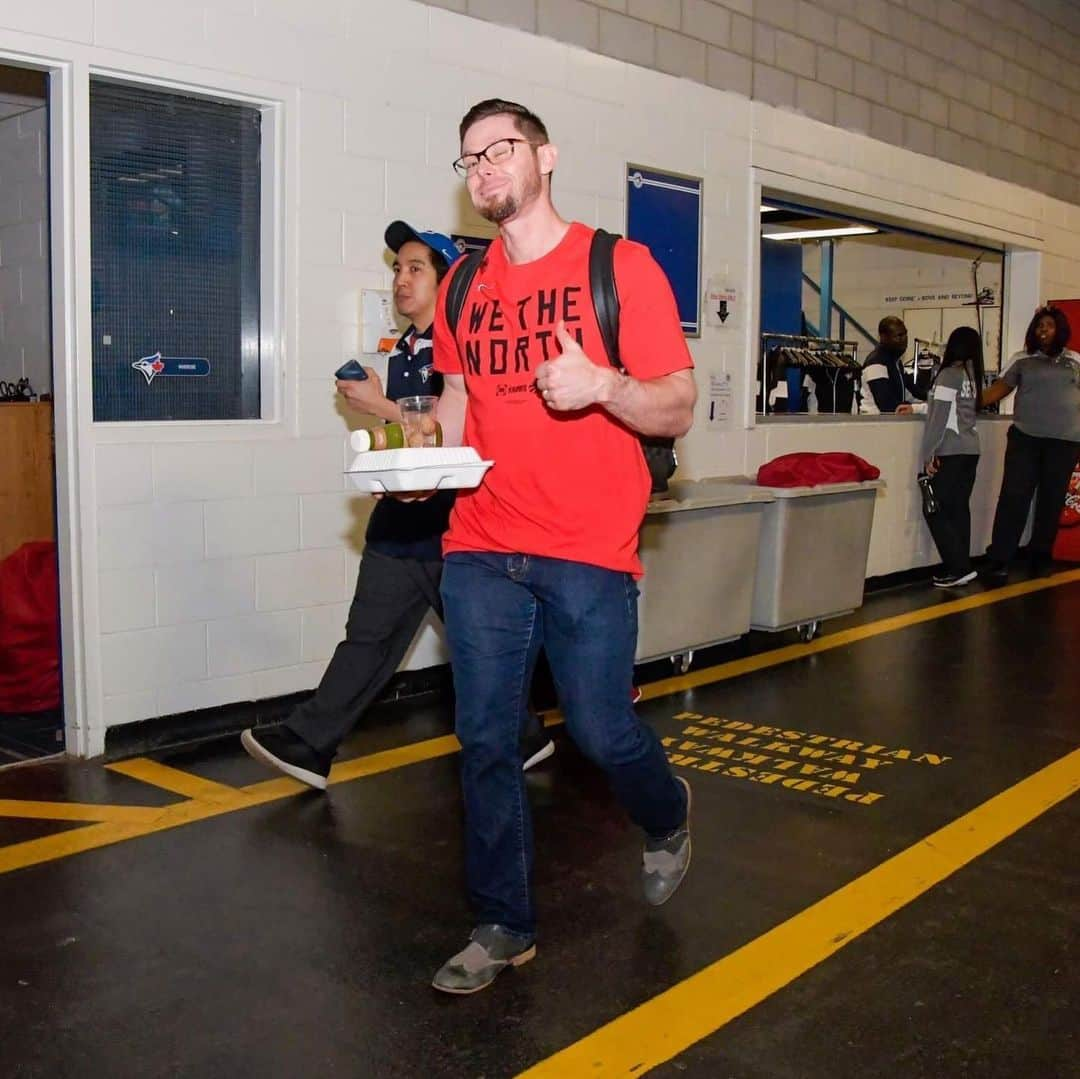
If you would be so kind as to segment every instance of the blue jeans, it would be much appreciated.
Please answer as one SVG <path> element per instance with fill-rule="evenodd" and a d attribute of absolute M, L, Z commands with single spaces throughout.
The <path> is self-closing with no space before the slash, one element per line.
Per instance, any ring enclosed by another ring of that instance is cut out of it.
<path fill-rule="evenodd" d="M 518 744 L 531 676 L 541 647 L 546 650 L 567 729 L 583 753 L 606 773 L 616 796 L 632 818 L 650 836 L 663 838 L 683 825 L 687 810 L 684 788 L 676 782 L 656 734 L 639 720 L 630 701 L 637 632 L 637 586 L 629 574 L 574 562 L 530 555 L 456 552 L 447 556 L 441 586 L 456 695 L 456 733 L 462 745 L 462 774 L 466 827 L 466 875 L 477 924 L 494 923 L 531 938 L 536 928 L 531 884 L 533 849 L 531 821 Z"/>

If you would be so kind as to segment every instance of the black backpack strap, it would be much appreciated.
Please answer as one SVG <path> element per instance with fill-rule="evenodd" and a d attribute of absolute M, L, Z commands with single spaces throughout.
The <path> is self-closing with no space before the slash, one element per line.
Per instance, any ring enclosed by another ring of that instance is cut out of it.
<path fill-rule="evenodd" d="M 598 228 L 593 235 L 590 248 L 589 263 L 590 285 L 594 307 L 601 335 L 610 364 L 622 370 L 619 347 L 619 318 L 620 306 L 614 270 L 614 250 L 620 236 Z"/>
<path fill-rule="evenodd" d="M 467 295 L 484 256 L 485 252 L 481 250 L 470 252 L 462 261 L 462 265 L 453 273 L 445 298 L 445 315 L 452 336 L 456 339 L 457 328 Z"/>
<path fill-rule="evenodd" d="M 589 264 L 590 285 L 594 307 L 601 335 L 610 363 L 619 370 L 624 370 L 619 351 L 619 330 L 620 306 L 614 269 L 614 251 L 620 236 L 598 228 L 594 233 L 590 249 Z M 664 493 L 668 488 L 668 481 L 677 466 L 673 439 L 668 437 L 638 436 L 650 475 L 652 494 Z"/>

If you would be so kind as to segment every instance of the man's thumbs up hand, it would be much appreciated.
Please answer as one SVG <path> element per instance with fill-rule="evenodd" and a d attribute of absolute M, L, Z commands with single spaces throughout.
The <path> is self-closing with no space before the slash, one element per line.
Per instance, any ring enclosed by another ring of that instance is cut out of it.
<path fill-rule="evenodd" d="M 602 400 L 609 391 L 609 383 L 616 373 L 610 366 L 600 367 L 592 362 L 575 339 L 567 330 L 564 322 L 560 320 L 556 327 L 556 336 L 561 352 L 559 356 L 541 364 L 537 370 L 536 385 L 543 401 L 552 411 L 573 411 L 582 409 Z"/>

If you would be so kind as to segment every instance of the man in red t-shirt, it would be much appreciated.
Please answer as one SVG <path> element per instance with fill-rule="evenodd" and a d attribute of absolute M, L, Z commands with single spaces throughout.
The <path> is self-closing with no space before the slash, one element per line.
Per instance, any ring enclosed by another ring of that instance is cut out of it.
<path fill-rule="evenodd" d="M 610 366 L 592 304 L 588 267 L 591 228 L 562 220 L 552 205 L 549 186 L 558 155 L 537 115 L 515 103 L 491 99 L 472 107 L 460 124 L 462 156 L 455 163 L 477 211 L 500 228 L 469 289 L 454 338 L 445 319 L 445 281 L 436 313 L 434 368 L 445 376 L 438 416 L 451 443 L 457 434 L 493 464 L 478 489 L 459 493 L 444 540 L 445 569 L 441 588 L 455 684 L 466 818 L 466 872 L 477 924 L 468 945 L 436 972 L 434 987 L 453 994 L 482 990 L 505 966 L 523 964 L 535 955 L 531 822 L 515 744 L 533 667 L 541 646 L 546 650 L 568 730 L 581 750 L 605 771 L 619 800 L 646 834 L 642 876 L 646 900 L 657 905 L 667 900 L 682 880 L 690 859 L 689 786 L 673 775 L 655 733 L 639 721 L 629 702 L 637 629 L 638 536 L 651 485 L 637 435 L 680 436 L 690 427 L 697 389 L 670 284 L 645 247 L 622 240 L 616 245 L 614 267 L 620 306 L 620 353 L 626 372 Z"/>

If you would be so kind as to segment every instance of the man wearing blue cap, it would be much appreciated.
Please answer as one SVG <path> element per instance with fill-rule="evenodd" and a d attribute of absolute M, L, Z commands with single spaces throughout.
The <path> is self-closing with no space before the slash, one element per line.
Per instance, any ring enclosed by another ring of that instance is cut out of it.
<path fill-rule="evenodd" d="M 380 499 L 370 519 L 344 640 L 339 643 L 316 691 L 277 730 L 245 730 L 240 740 L 251 757 L 316 789 L 325 790 L 335 751 L 396 671 L 429 607 L 442 614 L 439 586 L 442 572 L 441 537 L 446 530 L 454 492 L 441 490 L 425 500 Z M 337 380 L 337 389 L 350 407 L 388 421 L 401 421 L 398 399 L 415 394 L 440 395 L 443 378 L 433 370 L 432 331 L 439 283 L 460 252 L 449 237 L 437 232 L 417 231 L 403 221 L 393 221 L 385 231 L 385 242 L 394 254 L 393 296 L 397 311 L 412 322 L 389 356 L 386 389 L 370 367 L 365 380 Z M 538 725 L 523 742 L 524 768 L 548 756 L 554 747 Z"/>

